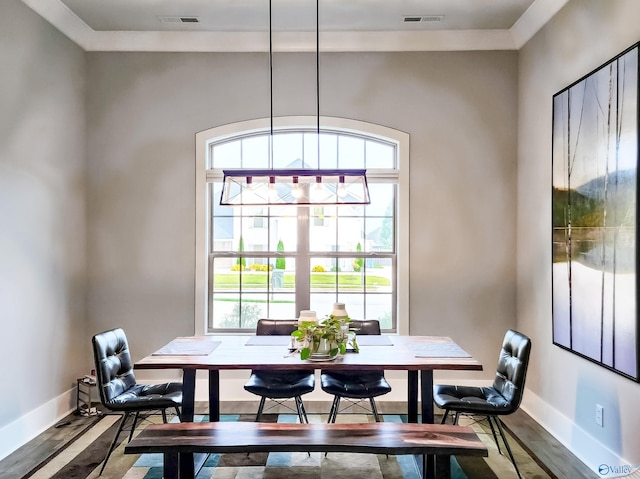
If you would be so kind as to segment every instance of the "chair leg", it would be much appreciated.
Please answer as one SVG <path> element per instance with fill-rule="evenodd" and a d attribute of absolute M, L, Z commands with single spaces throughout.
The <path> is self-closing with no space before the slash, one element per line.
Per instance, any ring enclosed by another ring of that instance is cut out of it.
<path fill-rule="evenodd" d="M 453 425 L 458 425 L 459 417 L 460 413 L 456 411 L 454 414 Z"/>
<path fill-rule="evenodd" d="M 175 409 L 179 422 L 182 422 L 181 417 L 181 412 L 180 408 L 176 406 Z"/>
<path fill-rule="evenodd" d="M 449 409 L 445 409 L 445 411 L 443 417 L 441 421 L 441 424 L 445 424 L 449 413 Z"/>
<path fill-rule="evenodd" d="M 370 400 L 371 409 L 374 416 L 376 422 L 380 422 L 380 418 L 376 405 L 374 398 L 369 398 Z"/>
<path fill-rule="evenodd" d="M 167 424 L 167 420 L 166 409 L 162 409 L 161 412 L 163 420 L 163 423 Z"/>
<path fill-rule="evenodd" d="M 520 473 L 508 442 L 501 423 L 500 419 L 494 416 L 494 419 L 498 426 L 498 429 L 503 440 L 505 446 L 519 478 L 522 477 Z"/>
<path fill-rule="evenodd" d="M 502 456 L 502 453 L 498 438 L 497 438 L 493 422 L 495 418 L 491 416 L 487 416 L 487 418 L 493 437 L 498 449 L 499 452 Z"/>
<path fill-rule="evenodd" d="M 118 438 L 123 429 L 124 425 L 128 419 L 131 413 L 126 411 L 121 417 L 119 426 L 107 453 L 100 470 L 99 475 L 102 475 L 107 463 L 110 456 L 116 446 Z"/>
<path fill-rule="evenodd" d="M 298 414 L 299 418 L 301 424 L 307 423 L 308 425 L 308 420 L 301 397 L 299 396 L 295 396 L 295 401 Z"/>
<path fill-rule="evenodd" d="M 260 401 L 259 406 L 256 417 L 255 421 L 258 422 L 259 422 L 262 416 L 263 411 L 265 404 L 266 398 L 263 396 L 262 396 Z"/>
<path fill-rule="evenodd" d="M 329 414 L 328 423 L 335 423 L 339 407 L 340 401 L 340 397 L 338 396 L 334 396 L 334 398 Z"/>
<path fill-rule="evenodd" d="M 128 441 L 130 442 L 133 436 L 137 423 L 138 417 L 139 417 L 139 413 L 140 412 L 136 411 L 133 421 L 133 422 L 129 435 Z"/>

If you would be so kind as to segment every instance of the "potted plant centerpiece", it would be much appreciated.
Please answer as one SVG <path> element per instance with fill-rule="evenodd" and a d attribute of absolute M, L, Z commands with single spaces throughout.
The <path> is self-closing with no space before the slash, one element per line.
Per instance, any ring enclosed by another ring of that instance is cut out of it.
<path fill-rule="evenodd" d="M 333 359 L 340 354 L 345 354 L 349 344 L 357 353 L 359 349 L 355 335 L 349 335 L 349 324 L 351 320 L 346 316 L 330 314 L 318 322 L 313 311 L 301 311 L 297 330 L 291 334 L 297 344 L 301 360 L 309 359 L 328 360 Z"/>

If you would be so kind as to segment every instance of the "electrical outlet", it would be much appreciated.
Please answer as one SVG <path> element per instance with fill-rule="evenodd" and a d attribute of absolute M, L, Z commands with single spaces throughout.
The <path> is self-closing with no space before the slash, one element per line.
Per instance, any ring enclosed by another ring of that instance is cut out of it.
<path fill-rule="evenodd" d="M 598 425 L 603 428 L 603 406 L 596 404 L 596 415 L 595 420 L 597 425 Z"/>

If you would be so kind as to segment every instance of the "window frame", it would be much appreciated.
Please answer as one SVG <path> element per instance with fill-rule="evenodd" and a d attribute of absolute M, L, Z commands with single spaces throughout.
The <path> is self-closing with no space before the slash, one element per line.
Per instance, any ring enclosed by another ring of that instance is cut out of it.
<path fill-rule="evenodd" d="M 404 132 L 372 123 L 341 118 L 320 116 L 321 131 L 331 131 L 341 134 L 350 134 L 375 139 L 394 144 L 396 148 L 396 169 L 368 171 L 367 178 L 370 183 L 387 182 L 390 176 L 395 176 L 397 186 L 396 221 L 396 329 L 398 334 L 409 334 L 409 148 L 409 135 Z M 221 171 L 209 168 L 210 163 L 209 154 L 211 144 L 249 134 L 263 134 L 269 132 L 271 127 L 271 118 L 264 118 L 228 124 L 196 133 L 196 196 L 195 200 L 196 224 L 194 331 L 196 335 L 213 334 L 208 331 L 209 243 L 209 224 L 210 204 L 208 200 L 208 183 L 221 177 Z M 314 116 L 291 116 L 274 118 L 273 123 L 274 131 L 297 131 L 316 127 L 318 118 Z"/>

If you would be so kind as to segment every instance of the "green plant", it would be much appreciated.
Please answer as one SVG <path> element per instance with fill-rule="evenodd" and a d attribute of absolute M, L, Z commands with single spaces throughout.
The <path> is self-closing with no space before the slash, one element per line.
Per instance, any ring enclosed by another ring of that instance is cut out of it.
<path fill-rule="evenodd" d="M 275 265 L 276 269 L 281 270 L 285 270 L 286 268 L 286 261 L 284 257 L 277 257 Z M 280 239 L 277 245 L 277 251 L 280 252 L 284 252 L 284 248 L 283 241 L 281 240 Z"/>
<path fill-rule="evenodd" d="M 241 257 L 236 260 L 236 264 L 241 266 L 242 268 L 240 269 L 244 270 L 246 267 L 246 259 L 243 257 Z M 244 250 L 244 241 L 242 236 L 240 236 L 239 243 L 238 251 L 242 253 Z"/>
<path fill-rule="evenodd" d="M 312 267 L 312 272 L 324 272 L 326 271 L 324 267 L 321 265 L 316 265 Z"/>
<path fill-rule="evenodd" d="M 350 318 L 336 318 L 332 315 L 329 315 L 318 322 L 304 322 L 298 325 L 298 329 L 291 334 L 299 346 L 300 356 L 302 360 L 308 359 L 312 354 L 318 352 L 324 339 L 328 347 L 328 354 L 332 358 L 339 354 L 345 354 L 348 342 L 355 352 L 359 352 L 359 348 L 355 334 L 349 341 L 348 326 Z"/>
<path fill-rule="evenodd" d="M 353 268 L 355 272 L 360 272 L 362 269 L 364 265 L 364 258 L 355 258 L 353 264 Z M 360 242 L 358 242 L 356 247 L 356 251 L 358 252 L 362 252 L 362 247 Z"/>

